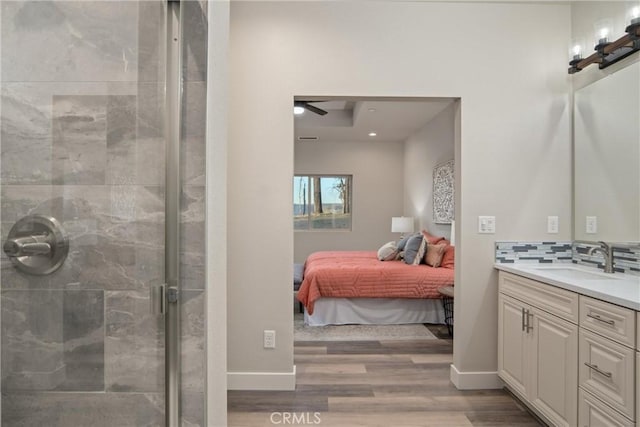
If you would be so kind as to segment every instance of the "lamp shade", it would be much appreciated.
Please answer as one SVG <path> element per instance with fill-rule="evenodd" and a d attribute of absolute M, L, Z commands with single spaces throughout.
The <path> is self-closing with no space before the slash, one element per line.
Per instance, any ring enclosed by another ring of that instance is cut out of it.
<path fill-rule="evenodd" d="M 414 230 L 414 217 L 392 217 L 392 232 L 397 233 L 408 233 Z"/>

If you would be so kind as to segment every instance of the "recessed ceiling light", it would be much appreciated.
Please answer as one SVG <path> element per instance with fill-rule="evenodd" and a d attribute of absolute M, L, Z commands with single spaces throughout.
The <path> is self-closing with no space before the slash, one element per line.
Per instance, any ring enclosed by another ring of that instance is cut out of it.
<path fill-rule="evenodd" d="M 370 132 L 368 135 L 368 136 L 373 137 L 377 136 L 377 133 L 375 132 Z"/>
<path fill-rule="evenodd" d="M 374 112 L 377 110 L 374 108 L 369 108 L 368 111 L 370 112 Z"/>
<path fill-rule="evenodd" d="M 304 113 L 305 111 L 304 107 L 300 106 L 294 106 L 293 109 L 294 115 L 300 115 Z"/>

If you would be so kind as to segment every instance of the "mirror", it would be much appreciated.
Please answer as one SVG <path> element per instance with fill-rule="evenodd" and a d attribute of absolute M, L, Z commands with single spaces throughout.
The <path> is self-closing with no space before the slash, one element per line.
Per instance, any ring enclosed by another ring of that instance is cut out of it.
<path fill-rule="evenodd" d="M 601 240 L 609 242 L 623 242 L 640 241 L 640 63 L 636 62 L 576 91 L 574 95 L 574 240 Z"/>

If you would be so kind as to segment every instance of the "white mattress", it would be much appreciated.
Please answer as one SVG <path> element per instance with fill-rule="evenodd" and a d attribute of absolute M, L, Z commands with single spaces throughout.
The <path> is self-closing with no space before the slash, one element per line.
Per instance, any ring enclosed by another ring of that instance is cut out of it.
<path fill-rule="evenodd" d="M 444 324 L 444 312 L 441 299 L 367 298 L 321 298 L 315 301 L 313 315 L 309 315 L 305 310 L 304 317 L 306 325 L 315 326 L 350 324 L 398 324 L 421 323 Z"/>

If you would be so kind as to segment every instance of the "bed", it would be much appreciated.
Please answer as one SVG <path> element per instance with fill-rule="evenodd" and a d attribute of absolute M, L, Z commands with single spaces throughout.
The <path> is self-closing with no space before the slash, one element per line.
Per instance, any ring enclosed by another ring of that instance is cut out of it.
<path fill-rule="evenodd" d="M 305 324 L 316 326 L 331 324 L 392 324 L 415 323 L 444 323 L 444 316 L 438 288 L 454 284 L 454 272 L 452 268 L 432 267 L 423 264 L 410 266 L 401 260 L 379 261 L 376 251 L 324 251 L 311 254 L 305 262 L 303 281 L 296 298 L 305 306 Z"/>

